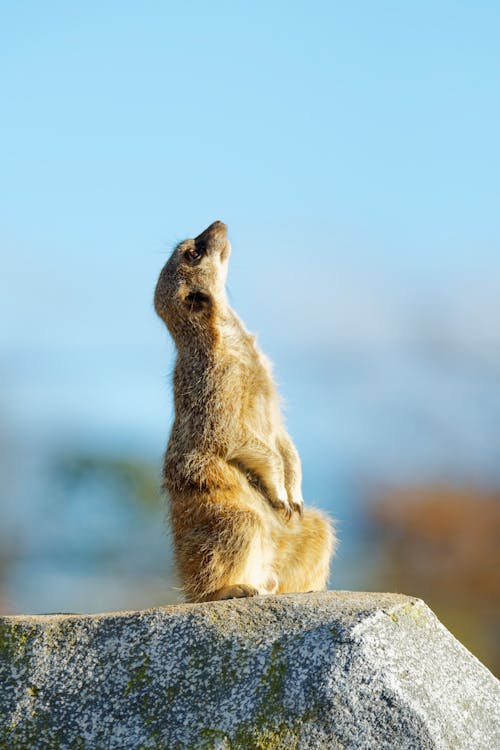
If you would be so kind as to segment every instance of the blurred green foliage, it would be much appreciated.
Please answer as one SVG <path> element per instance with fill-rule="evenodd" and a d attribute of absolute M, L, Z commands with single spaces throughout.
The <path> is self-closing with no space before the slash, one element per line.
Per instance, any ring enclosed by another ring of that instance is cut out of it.
<path fill-rule="evenodd" d="M 162 502 L 158 469 L 154 464 L 136 457 L 119 457 L 85 454 L 80 455 L 76 454 L 57 459 L 54 467 L 59 479 L 66 487 L 70 488 L 90 480 L 105 483 L 111 482 L 119 485 L 127 491 L 127 495 L 143 509 L 156 512 L 160 507 Z"/>

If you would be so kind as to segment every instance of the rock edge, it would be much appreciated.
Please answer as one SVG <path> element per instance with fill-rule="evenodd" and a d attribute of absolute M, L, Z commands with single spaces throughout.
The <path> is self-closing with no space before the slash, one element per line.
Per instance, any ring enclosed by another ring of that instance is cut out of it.
<path fill-rule="evenodd" d="M 43 748 L 58 750 L 207 749 L 309 748 L 441 750 L 489 750 L 500 746 L 500 683 L 444 627 L 422 601 L 401 595 L 346 592 L 321 592 L 167 607 L 143 611 L 92 615 L 49 615 L 0 618 L 0 750 Z"/>

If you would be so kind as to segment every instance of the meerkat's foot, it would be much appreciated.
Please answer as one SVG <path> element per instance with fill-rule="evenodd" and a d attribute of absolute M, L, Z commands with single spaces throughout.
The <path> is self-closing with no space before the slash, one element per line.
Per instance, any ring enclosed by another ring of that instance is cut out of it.
<path fill-rule="evenodd" d="M 225 600 L 235 598 L 244 598 L 258 595 L 258 590 L 250 585 L 244 584 L 235 584 L 233 585 L 225 586 L 213 593 L 213 595 L 209 598 L 214 601 L 219 600 Z"/>

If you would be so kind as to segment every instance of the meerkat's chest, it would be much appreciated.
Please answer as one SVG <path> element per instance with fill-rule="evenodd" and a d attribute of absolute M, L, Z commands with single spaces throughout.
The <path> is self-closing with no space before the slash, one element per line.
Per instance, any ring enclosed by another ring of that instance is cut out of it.
<path fill-rule="evenodd" d="M 264 353 L 258 347 L 255 337 L 236 327 L 229 326 L 223 333 L 224 351 L 224 358 L 227 363 L 228 388 L 232 396 L 231 407 L 235 415 L 239 413 L 245 424 L 260 434 L 272 431 L 274 424 L 280 420 L 280 412 L 279 401 L 272 376 L 272 370 L 270 362 Z"/>
<path fill-rule="evenodd" d="M 281 420 L 280 406 L 276 389 L 272 378 L 270 365 L 266 357 L 260 352 L 256 352 L 249 365 L 242 373 L 241 388 L 242 417 L 247 425 L 255 432 L 262 435 L 271 435 L 277 428 Z"/>

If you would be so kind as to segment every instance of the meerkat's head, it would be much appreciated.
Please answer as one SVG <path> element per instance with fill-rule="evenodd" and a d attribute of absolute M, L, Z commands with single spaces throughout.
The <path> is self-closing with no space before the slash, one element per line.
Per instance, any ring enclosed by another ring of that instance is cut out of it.
<path fill-rule="evenodd" d="M 225 286 L 229 258 L 231 247 L 227 237 L 227 226 L 222 222 L 217 220 L 194 239 L 187 239 L 177 245 L 161 272 L 156 288 L 154 298 L 155 310 L 167 325 L 172 334 L 187 322 L 200 323 L 213 312 L 217 305 L 225 301 Z"/>

